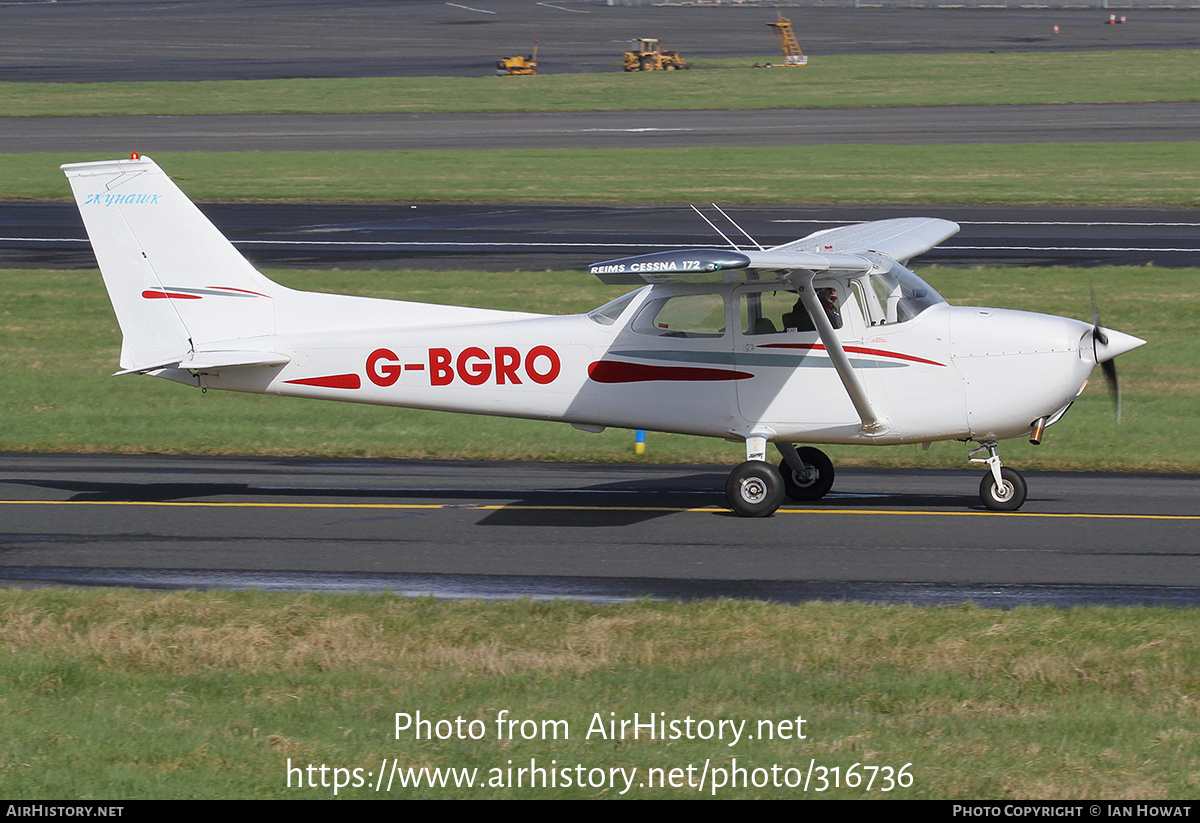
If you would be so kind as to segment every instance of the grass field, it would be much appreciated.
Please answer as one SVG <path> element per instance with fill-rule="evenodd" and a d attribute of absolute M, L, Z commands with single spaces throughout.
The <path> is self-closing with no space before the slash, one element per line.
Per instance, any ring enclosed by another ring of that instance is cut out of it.
<path fill-rule="evenodd" d="M 344 769 L 339 798 L 738 798 L 1151 799 L 1200 797 L 1200 612 L 1188 610 L 910 608 L 827 604 L 784 606 L 750 602 L 587 604 L 564 602 L 448 603 L 381 596 L 0 590 L 0 718 L 0 789 L 6 798 L 333 798 L 334 767 Z M 472 788 L 374 788 L 377 774 L 394 767 L 428 780 L 448 769 L 478 769 Z M 607 721 L 632 720 L 634 713 L 677 724 L 678 740 L 608 732 Z M 530 765 L 598 781 L 584 787 L 529 788 Z M 742 738 L 700 739 L 701 721 L 744 723 Z M 450 734 L 450 739 L 416 739 L 412 727 L 397 733 L 396 712 L 431 722 L 425 737 Z M 326 787 L 297 788 L 308 764 L 327 766 Z M 535 722 L 500 734 L 496 718 Z M 739 766 L 749 786 L 729 785 Z"/>
<path fill-rule="evenodd" d="M 565 425 L 218 392 L 204 394 L 177 384 L 146 377 L 108 377 L 117 368 L 120 334 L 96 272 L 9 271 L 0 273 L 0 367 L 6 378 L 0 386 L 0 451 L 33 451 L 336 455 L 479 459 L 633 461 L 632 433 L 613 429 L 594 436 Z M 1046 311 L 1089 319 L 1089 287 L 1093 284 L 1106 324 L 1150 341 L 1119 361 L 1124 384 L 1124 417 L 1118 427 L 1099 372 L 1081 399 L 1038 448 L 1019 440 L 1005 443 L 1005 461 L 1020 468 L 1200 471 L 1200 436 L 1193 422 L 1200 385 L 1200 350 L 1192 320 L 1200 311 L 1200 270 L 1145 268 L 1068 269 L 927 269 L 922 272 L 954 303 Z M 270 273 L 291 287 L 406 299 L 558 313 L 586 311 L 627 289 L 604 286 L 584 273 L 279 272 Z M 959 467 L 966 465 L 964 445 L 947 441 L 923 452 L 918 446 L 829 449 L 836 464 Z M 672 463 L 731 463 L 741 448 L 717 440 L 650 434 L 648 460 Z"/>
<path fill-rule="evenodd" d="M 0 114 L 8 116 L 51 116 L 74 115 L 405 112 L 488 112 L 786 108 L 811 107 L 1186 101 L 1200 100 L 1200 50 L 1135 50 L 1107 52 L 837 56 L 820 57 L 802 70 L 753 70 L 754 59 L 697 61 L 700 66 L 721 67 L 687 72 L 544 75 L 533 77 L 324 79 L 88 84 L 0 83 Z"/>
<path fill-rule="evenodd" d="M 852 145 L 720 148 L 649 148 L 344 152 L 332 154 L 282 152 L 206 153 L 156 153 L 154 158 L 191 198 L 202 200 L 340 200 L 640 203 L 837 203 L 1025 203 L 1194 207 L 1200 203 L 1200 143 L 1080 143 L 1012 145 L 991 144 L 926 146 Z M 111 154 L 0 154 L 0 198 L 52 199 L 69 197 L 69 189 L 59 167 L 60 163 L 113 158 Z"/>

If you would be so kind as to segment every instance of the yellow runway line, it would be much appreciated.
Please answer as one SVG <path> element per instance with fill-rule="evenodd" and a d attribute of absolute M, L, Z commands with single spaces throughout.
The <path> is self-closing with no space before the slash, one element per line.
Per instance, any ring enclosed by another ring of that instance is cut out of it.
<path fill-rule="evenodd" d="M 217 502 L 175 501 L 64 501 L 42 500 L 0 500 L 1 506 L 120 506 L 206 508 L 234 508 L 420 510 L 451 510 L 458 509 L 491 511 L 500 510 L 600 512 L 727 513 L 728 509 L 713 507 L 588 506 L 568 505 L 484 504 L 327 503 Z M 855 509 L 780 508 L 775 514 L 840 515 L 854 516 L 863 515 L 885 516 L 1051 518 L 1114 520 L 1142 520 L 1197 521 L 1200 515 L 1163 515 L 1147 514 L 1007 512 Z"/>

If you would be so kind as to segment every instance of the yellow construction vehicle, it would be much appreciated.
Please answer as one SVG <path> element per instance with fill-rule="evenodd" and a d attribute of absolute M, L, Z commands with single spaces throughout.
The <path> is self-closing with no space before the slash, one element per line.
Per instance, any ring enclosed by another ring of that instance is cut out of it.
<path fill-rule="evenodd" d="M 691 69 L 693 64 L 687 62 L 675 51 L 660 51 L 659 40 L 654 38 L 640 38 L 632 42 L 637 43 L 637 49 L 626 51 L 624 58 L 624 71 L 682 70 Z"/>
<path fill-rule="evenodd" d="M 774 29 L 780 47 L 784 55 L 784 66 L 806 66 L 809 58 L 803 54 L 793 31 L 791 21 L 787 18 L 783 17 L 781 12 L 777 11 L 777 22 L 765 24 Z M 770 63 L 765 67 L 771 67 Z"/>
<path fill-rule="evenodd" d="M 497 68 L 496 75 L 501 76 L 528 75 L 537 75 L 537 61 L 538 41 L 535 40 L 532 54 L 528 56 L 519 56 L 501 59 L 497 61 Z"/>

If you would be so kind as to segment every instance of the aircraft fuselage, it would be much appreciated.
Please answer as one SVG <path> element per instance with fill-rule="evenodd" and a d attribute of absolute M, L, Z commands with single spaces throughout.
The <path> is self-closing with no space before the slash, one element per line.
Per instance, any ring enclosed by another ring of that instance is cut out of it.
<path fill-rule="evenodd" d="M 866 433 L 815 330 L 751 334 L 738 316 L 739 303 L 763 291 L 762 284 L 709 286 L 661 284 L 640 289 L 611 324 L 588 315 L 542 316 L 489 314 L 489 319 L 426 326 L 287 334 L 237 341 L 243 349 L 260 344 L 290 361 L 281 366 L 200 371 L 162 370 L 161 376 L 204 387 L 437 410 L 477 413 L 741 439 L 750 431 L 797 442 L 890 444 L 948 439 L 999 439 L 1027 434 L 1034 420 L 1055 415 L 1075 400 L 1096 361 L 1090 350 L 1091 325 L 1076 320 L 1026 312 L 934 305 L 904 323 L 870 325 L 848 300 L 843 306 L 844 324 L 837 335 L 888 425 L 885 431 Z M 677 297 L 709 297 L 725 312 L 712 331 L 662 329 L 636 321 L 657 302 Z M 376 316 L 386 316 L 386 305 L 377 305 Z"/>

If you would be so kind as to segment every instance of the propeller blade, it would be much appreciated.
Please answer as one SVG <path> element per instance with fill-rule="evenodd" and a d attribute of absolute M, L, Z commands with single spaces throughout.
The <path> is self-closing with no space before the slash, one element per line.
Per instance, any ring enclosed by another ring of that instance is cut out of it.
<path fill-rule="evenodd" d="M 1091 281 L 1089 287 L 1093 326 L 1092 332 L 1094 350 L 1097 362 L 1101 365 L 1116 411 L 1116 418 L 1119 425 L 1121 417 L 1121 396 L 1115 361 L 1116 357 L 1143 344 L 1144 340 L 1120 332 L 1105 328 L 1100 325 L 1100 317 Z"/>
<path fill-rule="evenodd" d="M 1116 411 L 1116 420 L 1119 425 L 1121 418 L 1121 398 L 1120 387 L 1115 364 L 1115 359 L 1105 360 L 1101 365 L 1104 375 L 1109 388 L 1109 392 L 1115 405 Z"/>
<path fill-rule="evenodd" d="M 1102 345 L 1107 346 L 1108 340 L 1100 324 L 1100 318 L 1097 304 L 1094 292 L 1094 285 L 1089 278 L 1089 292 L 1092 318 L 1093 322 L 1093 338 Z"/>

